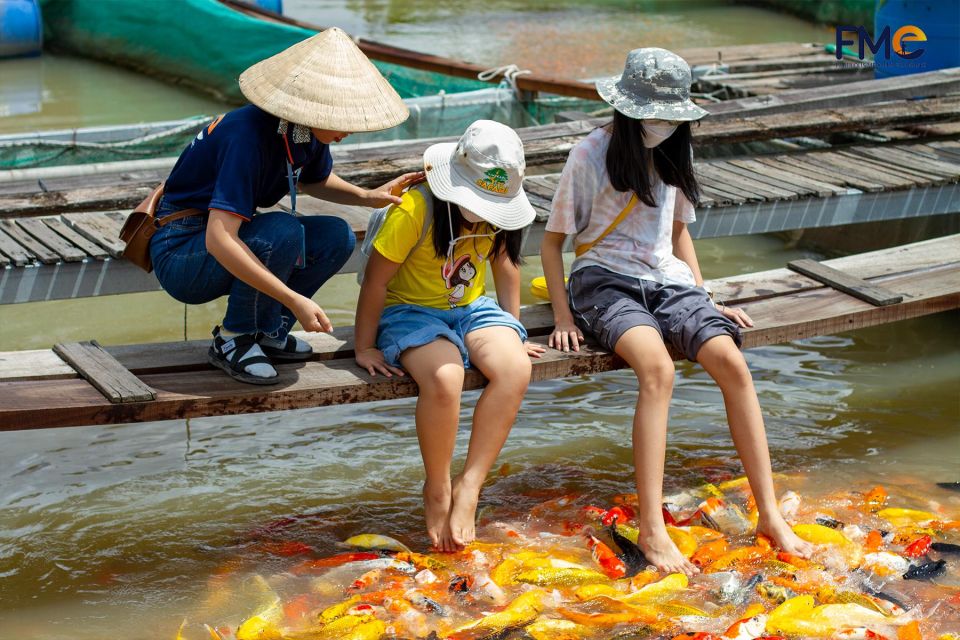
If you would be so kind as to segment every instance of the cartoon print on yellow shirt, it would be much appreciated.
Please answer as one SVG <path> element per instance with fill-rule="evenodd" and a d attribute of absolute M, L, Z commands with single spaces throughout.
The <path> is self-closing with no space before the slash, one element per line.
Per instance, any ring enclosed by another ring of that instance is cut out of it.
<path fill-rule="evenodd" d="M 471 281 L 477 274 L 477 269 L 471 260 L 471 255 L 468 253 L 460 257 L 452 264 L 446 263 L 442 268 L 442 273 L 447 289 L 453 289 L 448 298 L 451 307 L 455 307 L 464 297 L 466 292 L 466 288 L 472 285 Z"/>

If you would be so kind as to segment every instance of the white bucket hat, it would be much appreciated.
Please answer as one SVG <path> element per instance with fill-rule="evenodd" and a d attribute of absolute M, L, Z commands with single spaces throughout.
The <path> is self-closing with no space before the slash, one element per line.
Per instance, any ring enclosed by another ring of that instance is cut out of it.
<path fill-rule="evenodd" d="M 522 188 L 525 166 L 523 144 L 516 132 L 508 126 L 489 120 L 478 120 L 471 125 L 456 143 L 441 143 L 430 146 L 424 153 L 424 168 L 431 191 L 439 198 L 462 206 L 492 225 L 504 230 L 517 230 L 529 225 L 535 218 L 535 212 Z"/>
<path fill-rule="evenodd" d="M 640 48 L 630 51 L 622 75 L 597 81 L 596 88 L 601 97 L 618 111 L 631 118 L 638 119 L 656 119 L 678 121 L 694 121 L 710 114 L 690 100 L 691 72 L 688 63 L 673 52 L 660 48 Z"/>
<path fill-rule="evenodd" d="M 338 28 L 332 27 L 246 69 L 239 78 L 240 89 L 248 100 L 268 113 L 293 123 L 323 129 L 348 132 L 378 131 L 395 126 L 408 119 L 409 112 L 399 95 L 345 32 Z"/>

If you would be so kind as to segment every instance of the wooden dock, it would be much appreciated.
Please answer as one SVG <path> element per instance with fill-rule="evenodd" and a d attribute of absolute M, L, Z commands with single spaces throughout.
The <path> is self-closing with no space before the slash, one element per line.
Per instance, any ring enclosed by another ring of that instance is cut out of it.
<path fill-rule="evenodd" d="M 282 383 L 271 387 L 258 387 L 237 383 L 205 363 L 206 341 L 131 345 L 105 348 L 92 343 L 60 345 L 51 350 L 0 353 L 0 431 L 151 421 L 281 410 L 391 399 L 416 395 L 416 387 L 408 378 L 371 378 L 354 364 L 351 329 L 340 329 L 333 335 L 301 334 L 312 343 L 317 353 L 312 361 L 278 366 Z M 960 234 L 885 250 L 826 261 L 822 264 L 843 272 L 830 286 L 788 268 L 722 279 L 710 283 L 721 300 L 744 307 L 757 324 L 745 333 L 746 348 L 841 332 L 960 308 Z M 578 353 L 565 354 L 551 350 L 533 365 L 533 380 L 585 375 L 624 367 L 614 355 L 589 347 Z M 543 341 L 553 325 L 549 305 L 537 305 L 523 310 L 523 320 L 534 340 Z M 843 291 L 881 289 L 883 300 L 868 303 Z M 474 370 L 465 378 L 465 389 L 481 388 L 485 380 Z M 807 272 L 823 271 L 804 263 Z"/>
<path fill-rule="evenodd" d="M 694 238 L 710 238 L 959 213 L 960 204 L 960 141 L 905 142 L 880 145 L 852 145 L 828 149 L 695 162 L 695 166 L 704 194 L 697 211 L 698 221 L 689 227 Z M 32 217 L 0 217 L 0 304 L 160 290 L 155 277 L 119 258 L 123 248 L 117 236 L 126 214 L 117 210 Z M 524 253 L 536 254 L 559 174 L 546 174 L 528 178 L 525 186 L 538 218 L 525 239 Z M 363 235 L 369 211 L 363 208 L 336 205 L 304 197 L 299 201 L 301 213 L 338 215 L 349 220 L 359 238 Z M 356 271 L 356 260 L 349 261 L 343 271 Z"/>

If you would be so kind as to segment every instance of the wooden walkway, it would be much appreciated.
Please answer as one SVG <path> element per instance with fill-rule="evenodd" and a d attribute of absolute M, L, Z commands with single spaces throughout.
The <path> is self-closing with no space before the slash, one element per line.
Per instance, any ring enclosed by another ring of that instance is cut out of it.
<path fill-rule="evenodd" d="M 695 162 L 695 167 L 704 192 L 691 233 L 697 239 L 956 213 L 960 211 L 960 140 L 925 143 L 909 142 L 879 145 L 854 145 L 821 150 Z M 119 258 L 123 248 L 117 236 L 126 212 L 110 211 L 32 217 L 0 218 L 0 304 L 159 290 L 156 278 Z M 559 174 L 548 174 L 527 178 L 526 189 L 539 217 L 525 239 L 525 254 L 536 254 Z M 369 210 L 302 198 L 299 207 L 303 214 L 332 214 L 348 219 L 359 238 L 363 236 Z M 355 259 L 344 267 L 347 272 L 356 270 Z"/>
<path fill-rule="evenodd" d="M 281 410 L 391 399 L 416 395 L 416 387 L 408 378 L 371 378 L 353 363 L 351 329 L 342 329 L 331 335 L 305 335 L 318 353 L 310 362 L 278 366 L 282 383 L 272 387 L 256 387 L 235 382 L 205 363 L 206 341 L 118 346 L 104 350 L 93 344 L 59 345 L 52 350 L 0 353 L 0 430 L 14 430 L 151 421 Z M 830 334 L 960 308 L 960 234 L 891 249 L 826 261 L 825 265 L 842 272 L 831 287 L 787 268 L 712 281 L 711 285 L 725 303 L 743 306 L 756 322 L 756 327 L 745 332 L 745 348 L 781 343 L 817 335 Z M 593 347 L 566 355 L 552 349 L 533 365 L 533 381 L 583 375 L 624 367 L 618 358 Z M 523 310 L 523 320 L 534 340 L 544 341 L 553 323 L 549 305 L 538 305 Z M 901 302 L 879 306 L 842 292 L 882 288 L 882 298 L 902 296 Z M 485 381 L 476 371 L 469 371 L 465 381 L 465 389 L 479 388 Z"/>
<path fill-rule="evenodd" d="M 823 44 L 813 43 L 789 43 L 793 46 L 769 45 L 764 54 L 753 59 L 745 58 L 728 59 L 722 52 L 718 52 L 723 67 L 696 76 L 694 90 L 725 100 L 760 95 L 771 95 L 789 90 L 836 85 L 873 79 L 874 71 L 872 61 L 846 57 L 839 62 L 834 53 L 829 53 Z M 710 62 L 716 65 L 718 55 Z"/>

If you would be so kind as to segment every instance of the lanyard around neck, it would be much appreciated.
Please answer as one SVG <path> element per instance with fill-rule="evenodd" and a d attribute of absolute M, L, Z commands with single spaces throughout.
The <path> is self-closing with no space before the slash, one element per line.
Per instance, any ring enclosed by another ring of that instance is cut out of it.
<path fill-rule="evenodd" d="M 287 172 L 288 186 L 290 193 L 291 207 L 293 215 L 296 215 L 296 192 L 293 165 L 293 158 L 289 143 L 287 139 L 287 135 L 285 133 L 281 135 L 284 142 L 287 158 L 286 162 Z"/>

